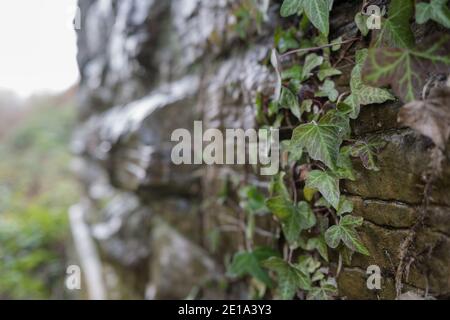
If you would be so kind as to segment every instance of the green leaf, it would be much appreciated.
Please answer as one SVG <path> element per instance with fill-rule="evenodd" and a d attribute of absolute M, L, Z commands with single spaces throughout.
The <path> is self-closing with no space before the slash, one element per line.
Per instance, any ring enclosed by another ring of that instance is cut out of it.
<path fill-rule="evenodd" d="M 353 181 L 357 180 L 356 179 L 355 174 L 353 169 L 353 165 L 350 156 L 351 152 L 351 148 L 347 146 L 341 148 L 338 158 L 337 163 L 337 169 L 333 171 L 336 176 L 340 179 L 347 179 Z"/>
<path fill-rule="evenodd" d="M 352 95 L 345 100 L 344 103 L 351 105 L 354 110 L 350 116 L 351 118 L 355 119 L 359 113 L 359 109 L 360 105 L 378 104 L 383 103 L 390 100 L 395 100 L 395 97 L 387 90 L 369 86 L 363 83 L 362 78 L 362 71 L 363 67 L 368 55 L 368 49 L 364 49 L 356 52 L 356 63 L 354 69 L 352 70 L 350 84 Z"/>
<path fill-rule="evenodd" d="M 357 141 L 351 148 L 351 156 L 360 158 L 364 167 L 369 170 L 376 171 L 380 170 L 376 164 L 376 155 L 387 143 L 383 141 Z"/>
<path fill-rule="evenodd" d="M 340 75 L 343 73 L 339 70 L 334 68 L 328 63 L 324 63 L 319 71 L 317 75 L 320 81 L 324 81 L 327 78 L 339 75 Z"/>
<path fill-rule="evenodd" d="M 315 0 L 313 1 L 303 1 L 303 7 L 304 11 L 308 18 L 315 27 L 322 33 L 328 37 L 329 31 L 329 19 L 330 11 L 334 0 Z"/>
<path fill-rule="evenodd" d="M 283 80 L 295 79 L 302 80 L 302 67 L 299 65 L 295 65 L 290 68 L 283 71 L 281 75 Z"/>
<path fill-rule="evenodd" d="M 240 190 L 239 194 L 241 199 L 240 205 L 245 211 L 251 214 L 261 215 L 266 213 L 269 211 L 265 205 L 265 195 L 261 192 L 256 187 L 252 186 L 247 186 Z"/>
<path fill-rule="evenodd" d="M 335 83 L 331 80 L 327 79 L 323 85 L 319 87 L 319 91 L 314 95 L 317 97 L 327 97 L 330 101 L 335 102 L 339 96 L 339 92 L 335 89 Z"/>
<path fill-rule="evenodd" d="M 280 103 L 281 108 L 289 109 L 292 113 L 295 116 L 299 119 L 301 118 L 301 114 L 300 107 L 297 96 L 293 93 L 290 89 L 283 87 L 281 92 Z"/>
<path fill-rule="evenodd" d="M 447 28 L 450 28 L 450 10 L 447 4 L 448 0 L 431 0 L 430 3 L 421 2 L 416 5 L 416 20 L 418 24 L 423 24 L 430 20 L 430 19 L 442 25 Z"/>
<path fill-rule="evenodd" d="M 304 0 L 284 0 L 280 10 L 280 15 L 283 17 L 287 17 L 296 14 L 301 14 L 303 10 L 303 4 Z"/>
<path fill-rule="evenodd" d="M 341 240 L 341 231 L 339 226 L 337 225 L 330 227 L 325 233 L 325 238 L 326 242 L 330 248 L 334 249 L 337 248 Z"/>
<path fill-rule="evenodd" d="M 313 121 L 313 122 L 301 125 L 294 130 L 291 142 L 293 146 L 305 148 L 312 159 L 321 161 L 331 168 L 335 168 L 339 152 L 339 147 L 342 142 L 342 128 L 334 124 L 324 123 L 317 123 Z"/>
<path fill-rule="evenodd" d="M 341 197 L 340 200 L 339 205 L 337 209 L 337 215 L 340 216 L 346 213 L 350 213 L 353 212 L 353 202 L 349 200 L 345 197 Z"/>
<path fill-rule="evenodd" d="M 338 126 L 339 130 L 339 135 L 342 139 L 343 138 L 349 137 L 351 132 L 350 121 L 349 117 L 345 113 L 341 112 L 337 109 L 332 109 L 326 113 L 320 120 L 319 124 L 325 125 L 325 124 Z"/>
<path fill-rule="evenodd" d="M 370 255 L 366 247 L 362 243 L 357 233 L 355 228 L 361 226 L 363 221 L 362 217 L 355 217 L 351 215 L 347 215 L 340 220 L 339 224 L 331 227 L 325 232 L 325 239 L 328 245 L 332 248 L 337 248 L 337 247 L 341 241 L 351 250 L 356 251 L 365 255 Z"/>
<path fill-rule="evenodd" d="M 342 37 L 340 37 L 336 39 L 331 41 L 332 48 L 331 46 L 332 51 L 337 51 L 341 49 L 342 45 L 342 41 L 343 41 Z"/>
<path fill-rule="evenodd" d="M 382 29 L 378 40 L 378 44 L 386 41 L 389 47 L 400 48 L 412 48 L 415 43 L 414 35 L 411 29 L 411 20 L 414 15 L 414 0 L 392 0 L 389 9 L 389 15 L 387 19 L 382 22 Z"/>
<path fill-rule="evenodd" d="M 358 12 L 355 17 L 355 22 L 359 30 L 364 37 L 368 35 L 369 31 L 370 31 L 367 25 L 368 16 L 367 16 L 360 12 Z"/>
<path fill-rule="evenodd" d="M 305 99 L 307 100 L 303 100 L 303 101 L 300 108 L 302 115 L 305 112 L 311 112 L 312 106 L 313 105 L 313 101 L 310 99 Z"/>
<path fill-rule="evenodd" d="M 329 261 L 328 254 L 327 244 L 323 235 L 319 237 L 309 239 L 306 246 L 306 250 L 310 251 L 313 250 L 317 250 L 323 259 L 328 262 Z"/>
<path fill-rule="evenodd" d="M 267 268 L 273 271 L 277 274 L 278 278 L 278 284 L 277 288 L 281 299 L 285 300 L 289 300 L 293 298 L 295 294 L 298 289 L 309 290 L 311 287 L 311 280 L 309 276 L 291 264 L 287 262 L 280 258 L 272 257 L 262 263 Z"/>
<path fill-rule="evenodd" d="M 307 296 L 307 300 L 322 300 L 320 301 L 332 299 L 330 298 L 335 295 L 336 295 L 338 291 L 335 285 L 335 284 L 324 281 L 321 281 L 320 286 L 318 287 L 314 287 L 309 291 Z"/>
<path fill-rule="evenodd" d="M 284 181 L 284 178 L 286 174 L 285 172 L 281 172 L 275 176 L 271 182 L 269 189 L 272 196 L 281 196 L 285 198 L 286 199 L 290 199 L 289 191 L 287 189 L 286 185 Z"/>
<path fill-rule="evenodd" d="M 272 286 L 272 282 L 269 276 L 266 271 L 262 267 L 262 262 L 274 256 L 279 255 L 275 251 L 269 248 L 261 247 L 257 248 L 251 252 L 240 252 L 236 253 L 231 264 L 229 268 L 228 273 L 232 276 L 240 277 L 248 274 L 262 282 L 268 286 Z"/>
<path fill-rule="evenodd" d="M 312 54 L 307 55 L 304 63 L 302 76 L 303 82 L 312 76 L 312 71 L 316 68 L 320 66 L 324 62 L 324 58 L 314 53 L 310 53 Z"/>
<path fill-rule="evenodd" d="M 267 205 L 274 215 L 278 217 L 281 221 L 284 236 L 292 248 L 295 247 L 299 238 L 301 231 L 312 228 L 316 223 L 316 219 L 314 214 L 309 206 L 306 202 L 301 202 L 297 205 L 295 205 L 289 200 L 282 196 L 277 196 L 279 197 L 272 198 L 267 201 Z"/>
<path fill-rule="evenodd" d="M 363 81 L 369 85 L 381 87 L 390 85 L 397 96 L 405 103 L 420 99 L 422 91 L 426 83 L 428 74 L 438 73 L 448 69 L 450 62 L 450 56 L 448 55 L 449 37 L 444 36 L 440 39 L 432 46 L 426 50 L 395 49 L 389 48 L 370 49 L 363 71 Z M 439 55 L 440 50 L 446 51 L 445 55 Z"/>
<path fill-rule="evenodd" d="M 284 220 L 290 217 L 295 211 L 295 207 L 291 201 L 283 196 L 278 196 L 269 199 L 265 202 L 270 211 L 277 217 L 281 220 Z"/>
<path fill-rule="evenodd" d="M 309 173 L 306 182 L 306 187 L 310 188 L 314 188 L 318 190 L 322 195 L 336 210 L 339 206 L 340 195 L 339 184 L 339 180 L 328 172 L 318 170 L 314 170 Z"/>

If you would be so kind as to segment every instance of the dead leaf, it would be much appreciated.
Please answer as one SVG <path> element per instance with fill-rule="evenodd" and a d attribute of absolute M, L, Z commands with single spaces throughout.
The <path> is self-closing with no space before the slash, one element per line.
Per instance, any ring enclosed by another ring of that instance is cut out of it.
<path fill-rule="evenodd" d="M 449 86 L 444 88 L 433 88 L 427 100 L 411 102 L 402 107 L 399 113 L 398 121 L 412 128 L 431 139 L 439 148 L 444 149 L 447 142 L 450 136 L 450 90 Z"/>

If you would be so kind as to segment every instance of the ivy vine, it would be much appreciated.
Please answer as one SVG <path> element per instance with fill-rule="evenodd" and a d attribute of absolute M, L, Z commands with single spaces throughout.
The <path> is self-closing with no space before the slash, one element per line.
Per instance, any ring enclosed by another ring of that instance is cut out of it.
<path fill-rule="evenodd" d="M 447 28 L 450 24 L 450 13 L 446 0 L 432 0 L 428 3 L 411 0 L 391 0 L 388 10 L 388 15 L 382 19 L 382 30 L 369 31 L 366 22 L 368 18 L 362 13 L 367 3 L 363 0 L 361 11 L 354 19 L 359 31 L 355 38 L 329 40 L 330 30 L 330 13 L 333 9 L 333 0 L 284 0 L 279 14 L 297 24 L 284 29 L 277 28 L 274 39 L 275 46 L 270 61 L 277 74 L 277 83 L 274 96 L 268 97 L 257 94 L 257 118 L 262 126 L 270 126 L 292 131 L 291 139 L 283 141 L 282 148 L 286 161 L 281 171 L 270 183 L 268 200 L 263 191 L 255 187 L 247 187 L 241 194 L 241 206 L 247 214 L 247 239 L 254 236 L 255 216 L 271 214 L 280 227 L 283 242 L 279 251 L 272 248 L 250 246 L 235 254 L 229 266 L 229 274 L 236 277 L 249 276 L 260 284 L 258 297 L 269 296 L 284 299 L 331 299 L 337 295 L 336 279 L 343 260 L 350 263 L 353 254 L 371 255 L 357 232 L 364 219 L 353 214 L 353 203 L 339 191 L 342 180 L 356 180 L 351 158 L 359 158 L 366 169 L 377 171 L 376 155 L 384 145 L 379 140 L 356 141 L 351 138 L 350 120 L 358 117 L 361 106 L 384 103 L 398 98 L 406 103 L 418 99 L 425 84 L 424 71 L 450 66 L 450 56 L 440 54 L 449 43 L 448 39 L 441 39 L 425 50 L 416 46 L 411 24 L 414 17 L 419 25 L 431 20 Z M 350 91 L 341 93 L 333 79 L 341 75 L 346 64 L 353 65 L 349 84 Z M 339 266 L 332 270 L 329 264 L 331 255 L 339 258 Z M 369 48 L 352 49 L 354 45 L 371 42 Z"/>

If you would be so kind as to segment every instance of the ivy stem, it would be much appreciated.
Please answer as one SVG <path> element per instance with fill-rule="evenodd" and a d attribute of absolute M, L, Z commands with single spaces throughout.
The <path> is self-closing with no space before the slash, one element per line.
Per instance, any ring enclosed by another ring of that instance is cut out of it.
<path fill-rule="evenodd" d="M 357 40 L 360 38 L 352 38 L 339 42 L 330 44 L 314 47 L 306 48 L 302 48 L 289 51 L 281 55 L 280 54 L 280 58 L 283 58 L 290 55 L 297 53 L 313 51 L 315 51 L 330 47 L 337 46 L 335 45 L 340 45 L 352 42 Z"/>

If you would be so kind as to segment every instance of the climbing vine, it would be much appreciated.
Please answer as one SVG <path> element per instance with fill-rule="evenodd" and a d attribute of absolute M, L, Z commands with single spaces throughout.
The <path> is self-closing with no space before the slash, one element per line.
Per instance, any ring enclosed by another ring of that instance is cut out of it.
<path fill-rule="evenodd" d="M 415 15 L 418 25 L 431 20 L 445 27 L 449 27 L 450 15 L 446 0 L 431 0 L 428 4 L 411 0 L 391 0 L 387 17 L 382 18 L 382 30 L 370 31 L 367 26 L 368 17 L 362 13 L 370 1 L 362 1 L 362 8 L 354 20 L 359 32 L 349 39 L 341 37 L 330 41 L 330 15 L 333 9 L 333 0 L 284 0 L 279 13 L 291 22 L 287 28 L 277 28 L 274 38 L 274 47 L 269 60 L 276 72 L 277 82 L 274 95 L 269 98 L 260 93 L 257 98 L 257 118 L 261 125 L 279 128 L 283 132 L 292 132 L 290 138 L 282 142 L 283 159 L 282 170 L 270 183 L 267 199 L 264 191 L 249 186 L 240 194 L 241 206 L 246 213 L 246 237 L 250 240 L 255 234 L 255 216 L 270 214 L 280 227 L 278 251 L 272 248 L 247 246 L 246 250 L 235 254 L 229 266 L 229 274 L 236 277 L 249 276 L 260 284 L 259 297 L 266 295 L 283 299 L 330 299 L 337 295 L 336 279 L 344 262 L 350 263 L 353 254 L 371 255 L 357 232 L 364 220 L 353 213 L 353 204 L 341 191 L 342 180 L 356 180 L 351 158 L 358 158 L 366 169 L 377 171 L 376 155 L 384 146 L 382 141 L 352 139 L 350 121 L 358 117 L 361 106 L 382 103 L 399 99 L 406 103 L 420 99 L 427 78 L 424 73 L 450 66 L 448 51 L 449 38 L 444 38 L 425 49 L 416 46 L 411 24 Z M 349 65 L 353 66 L 348 85 L 336 85 L 335 80 Z M 450 133 L 440 133 L 439 146 L 443 146 Z M 430 123 L 422 124 L 422 133 L 426 135 Z M 329 263 L 332 259 L 339 262 L 334 267 Z M 349 92 L 342 92 L 343 87 L 349 87 Z"/>

